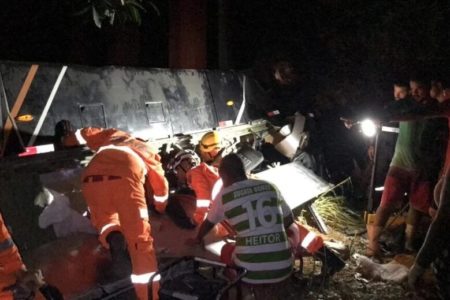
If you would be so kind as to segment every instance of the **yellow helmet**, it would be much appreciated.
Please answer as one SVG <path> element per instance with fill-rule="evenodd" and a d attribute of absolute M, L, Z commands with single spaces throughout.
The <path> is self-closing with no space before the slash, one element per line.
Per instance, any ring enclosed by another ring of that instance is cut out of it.
<path fill-rule="evenodd" d="M 212 151 L 215 149 L 220 149 L 221 147 L 221 139 L 220 135 L 218 131 L 212 131 L 203 135 L 203 136 L 200 141 L 200 151 L 205 152 L 207 153 Z"/>

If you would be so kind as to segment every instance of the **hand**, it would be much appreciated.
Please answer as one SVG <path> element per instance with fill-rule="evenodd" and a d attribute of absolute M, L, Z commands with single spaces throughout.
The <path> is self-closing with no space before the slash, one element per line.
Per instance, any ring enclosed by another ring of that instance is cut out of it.
<path fill-rule="evenodd" d="M 375 149 L 373 145 L 370 145 L 367 150 L 367 153 L 370 160 L 373 161 L 375 156 Z"/>
<path fill-rule="evenodd" d="M 418 281 L 426 269 L 416 263 L 410 268 L 408 276 L 408 285 L 411 289 L 415 289 Z"/>
<path fill-rule="evenodd" d="M 33 295 L 37 292 L 38 289 L 45 285 L 45 282 L 41 270 L 21 270 L 16 273 L 17 281 L 16 285 L 14 286 L 13 291 L 14 299 L 34 299 Z"/>
<path fill-rule="evenodd" d="M 20 283 L 25 285 L 26 286 L 31 290 L 35 291 L 45 284 L 44 278 L 41 269 L 37 269 L 37 270 L 27 270 L 19 280 Z"/>
<path fill-rule="evenodd" d="M 266 166 L 270 169 L 273 169 L 278 167 L 282 164 L 279 162 L 274 162 Z"/>
<path fill-rule="evenodd" d="M 345 127 L 348 129 L 352 128 L 353 126 L 356 122 L 350 119 L 344 118 L 341 117 L 340 120 L 344 122 Z"/>

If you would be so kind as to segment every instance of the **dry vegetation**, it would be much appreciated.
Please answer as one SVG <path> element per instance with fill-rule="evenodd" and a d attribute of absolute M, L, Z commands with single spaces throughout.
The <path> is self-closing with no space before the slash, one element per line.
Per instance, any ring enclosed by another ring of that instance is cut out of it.
<path fill-rule="evenodd" d="M 432 276 L 428 276 L 427 284 L 424 283 L 417 291 L 413 292 L 407 288 L 406 283 L 385 282 L 365 279 L 358 271 L 357 261 L 353 257 L 354 253 L 364 254 L 366 242 L 366 237 L 364 233 L 364 225 L 363 220 L 346 208 L 344 199 L 340 197 L 327 197 L 316 201 L 316 209 L 319 211 L 329 227 L 330 233 L 324 236 L 325 240 L 339 241 L 347 246 L 348 250 L 345 254 L 347 266 L 344 269 L 330 278 L 329 282 L 325 283 L 307 274 L 304 275 L 307 286 L 305 287 L 306 293 L 302 299 L 357 299 L 361 300 L 368 299 L 438 299 L 432 280 Z M 404 264 L 407 265 L 412 263 L 413 258 L 411 255 Z M 389 262 L 393 258 L 385 258 L 384 263 Z M 306 219 L 301 217 L 299 218 L 304 221 Z M 310 230 L 315 230 L 312 226 Z M 308 273 L 306 269 L 304 273 Z"/>

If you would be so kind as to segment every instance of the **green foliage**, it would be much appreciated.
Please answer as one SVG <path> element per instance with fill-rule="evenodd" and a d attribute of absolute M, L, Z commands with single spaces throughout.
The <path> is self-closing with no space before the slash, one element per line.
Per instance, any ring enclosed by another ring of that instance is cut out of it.
<path fill-rule="evenodd" d="M 143 16 L 143 14 L 147 13 L 151 10 L 159 16 L 160 14 L 158 7 L 154 3 L 153 1 L 147 0 L 78 0 L 71 4 L 71 5 L 74 10 L 73 15 L 84 18 L 84 19 L 94 23 L 100 29 L 105 22 L 111 26 L 119 24 L 134 24 L 141 25 Z"/>

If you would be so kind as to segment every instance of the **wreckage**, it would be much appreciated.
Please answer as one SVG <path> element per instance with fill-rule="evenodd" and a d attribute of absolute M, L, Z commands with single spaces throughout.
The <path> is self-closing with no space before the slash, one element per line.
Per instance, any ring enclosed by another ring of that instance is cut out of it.
<path fill-rule="evenodd" d="M 227 146 L 245 144 L 255 148 L 259 142 L 267 139 L 275 144 L 275 148 L 291 159 L 299 143 L 303 126 L 301 118 L 281 134 L 274 134 L 271 126 L 266 120 L 251 120 L 247 113 L 247 106 L 258 97 L 257 85 L 245 73 L 232 71 L 145 69 L 118 67 L 93 68 L 82 66 L 72 66 L 2 62 L 0 66 L 0 123 L 2 127 L 0 172 L 1 192 L 0 203 L 3 214 L 17 245 L 29 263 L 42 269 L 47 281 L 61 288 L 67 297 L 89 299 L 109 297 L 125 286 L 121 284 L 94 288 L 98 284 L 102 284 L 102 276 L 96 270 L 104 268 L 108 261 L 108 254 L 101 250 L 95 236 L 86 234 L 68 239 L 56 239 L 55 232 L 42 219 L 43 208 L 36 205 L 44 187 L 50 190 L 54 198 L 60 197 L 69 199 L 67 209 L 80 214 L 85 213 L 86 208 L 79 189 L 79 172 L 93 154 L 84 148 L 59 149 L 54 137 L 54 125 L 61 120 L 68 120 L 76 127 L 113 127 L 129 132 L 136 137 L 146 140 L 162 152 L 168 152 L 173 144 L 185 147 L 195 145 L 204 133 L 213 129 L 220 130 Z M 308 203 L 318 195 L 330 189 L 331 185 L 297 163 L 291 163 L 275 169 L 261 172 L 259 177 L 283 186 L 282 191 L 292 209 Z M 160 258 L 165 256 L 204 255 L 214 259 L 214 248 L 220 236 L 212 237 L 209 254 L 183 252 L 180 241 L 172 241 L 171 236 L 186 236 L 185 231 L 177 232 L 164 218 L 151 220 Z M 301 196 L 291 192 L 279 172 L 288 173 L 291 180 L 302 182 L 309 189 Z M 70 274 L 77 274 L 83 278 L 71 278 Z M 58 274 L 65 269 L 67 274 Z"/>

